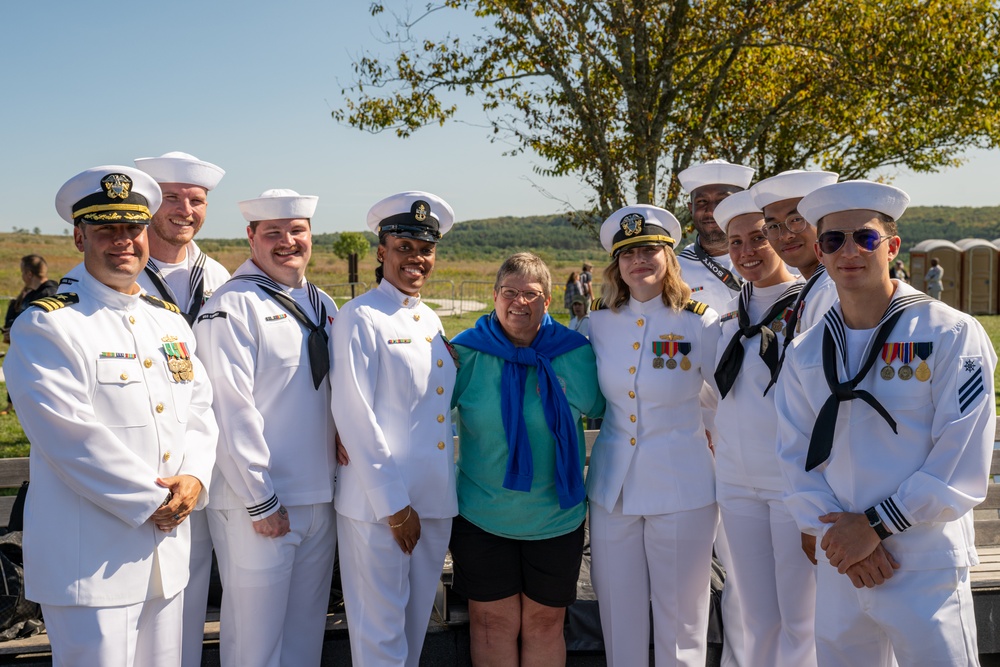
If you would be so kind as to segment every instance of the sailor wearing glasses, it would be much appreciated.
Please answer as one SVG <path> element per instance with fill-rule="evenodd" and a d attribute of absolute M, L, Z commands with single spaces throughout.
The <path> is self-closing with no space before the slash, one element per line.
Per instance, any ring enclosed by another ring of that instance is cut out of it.
<path fill-rule="evenodd" d="M 333 384 L 339 389 L 331 404 L 343 446 L 336 496 L 341 569 L 354 665 L 417 666 L 450 536 L 452 519 L 458 513 L 450 400 L 456 379 L 456 360 L 437 314 L 421 299 L 421 292 L 434 268 L 437 243 L 455 222 L 452 209 L 440 196 L 412 190 L 387 197 L 370 208 L 367 226 L 378 235 L 376 288 L 346 303 L 335 322 L 332 340 Z"/>
<path fill-rule="evenodd" d="M 818 665 L 890 665 L 894 656 L 899 665 L 978 665 L 976 630 L 968 569 L 977 563 L 972 509 L 985 498 L 995 430 L 993 374 L 997 355 L 979 322 L 889 277 L 887 268 L 901 248 L 895 222 L 906 208 L 910 197 L 896 187 L 864 181 L 850 181 L 823 187 L 804 197 L 797 209 L 819 232 L 816 251 L 836 287 L 839 301 L 815 327 L 797 337 L 789 349 L 776 394 L 779 429 L 779 458 L 786 484 L 786 504 L 801 530 L 818 538 L 816 634 Z"/>
<path fill-rule="evenodd" d="M 596 354 L 600 388 L 608 403 L 604 422 L 592 453 L 587 484 L 591 515 L 592 577 L 600 608 L 608 664 L 629 667 L 649 664 L 649 603 L 652 598 L 656 665 L 705 664 L 712 548 L 717 522 L 714 467 L 699 397 L 706 381 L 711 382 L 721 330 L 716 312 L 691 299 L 672 248 L 681 232 L 679 223 L 668 211 L 643 204 L 617 210 L 601 227 L 601 241 L 613 258 L 604 273 L 604 297 L 591 314 L 590 340 Z"/>

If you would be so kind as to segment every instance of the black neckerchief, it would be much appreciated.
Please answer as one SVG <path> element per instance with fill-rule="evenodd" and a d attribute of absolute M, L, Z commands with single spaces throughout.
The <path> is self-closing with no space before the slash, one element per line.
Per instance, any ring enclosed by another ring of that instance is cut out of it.
<path fill-rule="evenodd" d="M 206 256 L 200 252 L 189 275 L 189 290 L 192 295 L 187 313 L 183 310 L 184 306 L 179 303 L 177 298 L 152 258 L 149 259 L 145 268 L 145 273 L 159 293 L 162 299 L 176 306 L 182 310 L 182 314 L 192 327 L 201 309 L 204 296 L 204 268 Z"/>
<path fill-rule="evenodd" d="M 787 349 L 795 336 L 801 309 L 806 297 L 821 277 L 827 273 L 824 265 L 819 264 L 815 272 L 805 283 L 797 298 L 792 305 L 792 313 L 785 327 L 785 335 L 777 365 L 773 370 L 772 376 L 763 394 L 765 396 L 773 385 L 777 382 L 785 357 Z"/>
<path fill-rule="evenodd" d="M 690 247 L 681 252 L 682 256 L 700 261 L 716 278 L 727 286 L 731 291 L 738 291 L 741 289 L 743 282 L 738 276 L 724 267 L 707 254 L 707 253 L 697 240 Z"/>

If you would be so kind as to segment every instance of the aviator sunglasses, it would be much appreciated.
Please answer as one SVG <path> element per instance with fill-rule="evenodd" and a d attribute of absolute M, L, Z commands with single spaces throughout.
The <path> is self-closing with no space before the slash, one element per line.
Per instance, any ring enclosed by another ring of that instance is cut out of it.
<path fill-rule="evenodd" d="M 855 229 L 850 235 L 856 247 L 861 251 L 870 253 L 875 251 L 885 239 L 891 238 L 891 236 L 883 235 L 878 230 L 867 228 Z M 820 234 L 817 240 L 820 249 L 823 254 L 832 254 L 837 252 L 844 246 L 848 233 L 842 230 L 829 230 Z"/>

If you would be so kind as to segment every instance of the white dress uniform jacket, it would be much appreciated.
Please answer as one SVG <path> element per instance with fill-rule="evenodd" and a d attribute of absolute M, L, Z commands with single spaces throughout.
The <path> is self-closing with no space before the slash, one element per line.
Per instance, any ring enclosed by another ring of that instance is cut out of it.
<path fill-rule="evenodd" d="M 714 273 L 704 265 L 694 252 L 695 242 L 677 254 L 683 280 L 692 288 L 692 299 L 707 305 L 718 313 L 722 311 L 732 299 L 739 296 L 739 288 L 732 290 Z M 730 257 L 727 253 L 719 256 L 711 257 L 712 261 L 731 274 L 738 281 L 743 282 L 735 271 Z"/>
<path fill-rule="evenodd" d="M 622 495 L 624 515 L 664 514 L 703 507 L 715 503 L 715 476 L 713 458 L 709 449 L 700 404 L 700 391 L 714 373 L 716 349 L 721 331 L 717 314 L 709 308 L 701 316 L 687 310 L 676 313 L 656 298 L 644 303 L 632 299 L 616 313 L 606 308 L 592 312 L 590 338 L 597 357 L 599 384 L 609 406 L 592 452 L 587 483 L 588 499 L 610 511 Z M 653 344 L 691 345 L 689 354 L 663 352 L 657 355 Z M 662 368 L 652 366 L 657 357 L 666 363 Z M 666 367 L 670 360 L 676 362 L 676 368 Z"/>
<path fill-rule="evenodd" d="M 212 408 L 212 391 L 204 368 L 195 355 L 195 339 L 183 317 L 140 294 L 126 295 L 110 289 L 82 270 L 73 288 L 80 301 L 48 312 L 36 306 L 17 319 L 4 369 L 19 418 L 32 444 L 30 458 L 31 480 L 25 510 L 24 552 L 27 598 L 44 604 L 66 606 L 115 606 L 136 604 L 160 595 L 170 599 L 187 585 L 190 538 L 188 521 L 170 532 L 162 532 L 148 519 L 164 500 L 168 492 L 154 482 L 157 478 L 189 474 L 199 479 L 204 486 L 197 505 L 201 509 L 208 500 L 208 486 L 215 455 L 217 428 Z M 184 343 L 192 357 L 192 381 L 176 381 L 168 367 L 165 343 Z"/>
<path fill-rule="evenodd" d="M 822 265 L 817 270 L 821 272 L 815 282 L 801 298 L 797 305 L 799 312 L 798 320 L 794 332 L 784 332 L 788 335 L 796 336 L 806 331 L 821 321 L 826 314 L 838 300 L 836 286 Z"/>
<path fill-rule="evenodd" d="M 217 509 L 246 508 L 256 520 L 276 512 L 279 505 L 294 506 L 331 502 L 336 472 L 334 421 L 329 413 L 330 389 L 328 380 L 315 390 L 311 374 L 305 327 L 254 282 L 236 279 L 245 274 L 265 276 L 249 259 L 234 272 L 233 279 L 218 289 L 203 309 L 195 328 L 203 349 L 212 351 L 204 357 L 211 377 L 225 377 L 228 381 L 216 383 L 215 408 L 219 420 L 220 436 L 211 507 Z M 326 330 L 330 332 L 338 308 L 326 293 L 319 292 L 327 313 Z M 300 297 L 295 300 L 316 321 L 308 301 Z"/>
<path fill-rule="evenodd" d="M 348 302 L 338 316 L 331 341 L 334 385 L 338 387 L 338 396 L 331 407 L 350 457 L 350 464 L 340 469 L 335 505 L 338 513 L 359 521 L 378 522 L 411 504 L 422 519 L 452 518 L 458 513 L 450 403 L 456 377 L 456 363 L 443 335 L 443 327 L 437 315 L 417 297 L 406 296 L 384 279 L 375 289 Z"/>
<path fill-rule="evenodd" d="M 187 244 L 186 258 L 178 264 L 166 264 L 150 257 L 149 265 L 157 266 L 167 285 L 171 289 L 178 300 L 177 305 L 185 312 L 190 312 L 198 283 L 201 282 L 203 286 L 203 303 L 207 301 L 219 287 L 230 278 L 230 273 L 220 263 L 203 253 L 193 240 Z M 136 281 L 149 293 L 165 299 L 170 295 L 161 294 L 144 269 Z"/>
<path fill-rule="evenodd" d="M 895 358 L 893 379 L 882 379 L 883 360 L 879 360 L 857 388 L 869 391 L 897 422 L 898 434 L 863 400 L 841 402 L 830 459 L 807 473 L 804 468 L 810 437 L 820 409 L 831 393 L 823 373 L 822 342 L 824 330 L 830 328 L 835 340 L 843 340 L 844 325 L 839 302 L 822 323 L 792 341 L 777 388 L 776 400 L 779 423 L 779 457 L 786 482 L 788 507 L 802 531 L 821 537 L 827 525 L 819 522 L 819 515 L 840 511 L 861 513 L 874 505 L 892 534 L 883 542 L 905 571 L 976 565 L 972 509 L 985 498 L 995 430 L 993 371 L 997 357 L 982 326 L 973 318 L 941 304 L 924 302 L 907 307 L 889 336 L 888 343 L 931 344 L 925 361 L 930 377 L 922 382 L 917 354 L 908 362 L 915 375 L 905 382 L 898 375 L 903 362 Z M 868 350 L 848 349 L 849 370 L 845 369 L 843 343 L 837 342 L 839 378 L 843 383 L 855 372 Z M 904 283 L 897 282 L 892 304 L 919 293 Z M 820 549 L 816 556 L 825 559 Z"/>

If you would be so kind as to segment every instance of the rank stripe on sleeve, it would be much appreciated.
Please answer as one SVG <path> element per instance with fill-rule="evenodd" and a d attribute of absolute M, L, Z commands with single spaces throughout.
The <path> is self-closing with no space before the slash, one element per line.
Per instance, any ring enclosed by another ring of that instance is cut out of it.
<path fill-rule="evenodd" d="M 983 369 L 981 363 L 972 373 L 972 375 L 958 388 L 958 396 L 960 413 L 964 413 L 985 391 L 985 387 L 983 379 Z M 969 360 L 964 363 L 968 364 Z"/>

